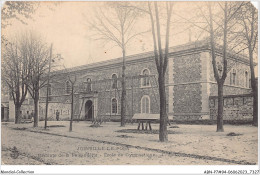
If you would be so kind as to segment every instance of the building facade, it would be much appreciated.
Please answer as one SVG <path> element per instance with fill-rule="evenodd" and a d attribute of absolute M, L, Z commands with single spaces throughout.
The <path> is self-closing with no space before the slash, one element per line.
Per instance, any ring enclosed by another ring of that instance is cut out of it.
<path fill-rule="evenodd" d="M 120 119 L 121 99 L 121 92 L 122 58 L 118 58 L 112 60 L 91 64 L 54 72 L 50 84 L 48 116 L 50 120 L 55 120 L 55 116 L 58 110 L 61 120 L 69 120 L 71 113 L 71 84 L 69 80 L 75 80 L 74 111 L 74 119 L 85 120 L 92 120 L 96 118 L 111 119 Z M 183 120 L 215 119 L 212 114 L 212 98 L 217 95 L 217 84 L 214 77 L 209 44 L 205 41 L 199 42 L 194 42 L 175 47 L 169 49 L 169 60 L 166 75 L 166 84 L 167 110 L 169 119 Z M 126 57 L 126 89 L 127 93 L 126 98 L 126 110 L 127 118 L 131 119 L 134 114 L 139 113 L 148 113 L 159 114 L 159 99 L 157 71 L 152 51 L 145 53 Z M 247 58 L 229 53 L 228 66 L 228 75 L 225 82 L 224 91 L 224 96 L 235 95 L 242 95 L 251 94 L 250 81 L 250 73 L 249 62 Z M 45 113 L 46 88 L 41 90 L 40 97 L 40 119 L 44 119 Z M 221 52 L 219 52 L 217 60 L 219 73 L 222 74 Z M 33 100 L 28 100 L 28 106 L 23 108 L 23 113 L 30 111 L 29 107 Z M 232 120 L 241 119 L 240 115 L 227 118 Z"/>

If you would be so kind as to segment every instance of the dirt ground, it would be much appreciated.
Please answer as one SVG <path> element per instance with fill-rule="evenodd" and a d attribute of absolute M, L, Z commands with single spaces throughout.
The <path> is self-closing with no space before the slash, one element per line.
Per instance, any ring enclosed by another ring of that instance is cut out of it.
<path fill-rule="evenodd" d="M 49 121 L 47 126 L 54 126 L 44 130 L 44 122 L 39 122 L 39 128 L 33 128 L 31 123 L 16 125 L 12 123 L 2 123 L 2 164 L 11 165 L 32 165 L 43 164 L 66 165 L 155 165 L 218 165 L 251 164 L 258 164 L 257 146 L 258 142 L 257 128 L 252 126 L 246 125 L 237 126 L 229 125 L 224 126 L 225 132 L 216 132 L 216 125 L 177 125 L 178 127 L 167 126 L 170 133 L 168 136 L 168 142 L 162 143 L 158 141 L 158 134 L 146 132 L 132 132 L 137 130 L 137 124 L 129 124 L 125 127 L 120 127 L 120 123 L 112 122 L 105 123 L 100 127 L 90 127 L 91 122 L 73 122 L 73 131 L 69 132 L 69 121 Z M 158 130 L 158 124 L 152 124 L 153 130 Z M 227 136 L 231 132 L 241 135 L 233 136 Z"/>

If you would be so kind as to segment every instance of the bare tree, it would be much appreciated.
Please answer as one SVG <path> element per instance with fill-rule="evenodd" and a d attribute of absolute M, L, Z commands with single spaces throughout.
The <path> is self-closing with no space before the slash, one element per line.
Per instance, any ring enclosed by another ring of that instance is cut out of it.
<path fill-rule="evenodd" d="M 71 100 L 71 116 L 70 121 L 69 132 L 72 132 L 72 125 L 74 117 L 74 102 L 75 94 L 83 88 L 77 85 L 76 87 L 77 81 L 77 75 L 70 72 L 67 67 L 63 64 L 62 66 L 64 70 L 63 70 L 67 77 L 68 83 L 69 81 L 69 85 L 68 88 L 66 83 L 66 91 L 69 92 L 70 92 Z M 61 84 L 64 82 L 56 81 L 54 79 L 54 82 Z M 62 59 L 64 58 L 59 58 L 59 60 Z"/>
<path fill-rule="evenodd" d="M 44 128 L 47 129 L 47 125 L 48 111 L 49 98 L 50 84 L 50 74 L 51 70 L 52 54 L 52 49 L 53 45 L 51 43 L 50 52 L 49 63 L 48 68 L 47 81 L 46 96 L 46 101 L 45 120 Z"/>
<path fill-rule="evenodd" d="M 232 56 L 239 56 L 237 55 L 245 49 L 241 49 L 240 44 L 241 40 L 237 42 L 238 35 L 237 34 L 237 22 L 236 17 L 243 6 L 245 2 L 206 2 L 206 6 L 197 5 L 198 14 L 195 16 L 194 21 L 186 18 L 182 16 L 178 15 L 182 19 L 196 27 L 202 31 L 202 33 L 209 34 L 209 38 L 211 50 L 212 63 L 214 75 L 218 88 L 218 103 L 217 126 L 217 132 L 221 132 L 224 131 L 223 126 L 223 91 L 224 83 L 228 73 L 234 65 L 234 63 L 228 63 L 228 57 L 231 55 L 227 53 L 232 51 Z M 219 52 L 222 56 L 217 56 Z M 202 21 L 197 20 L 202 18 Z"/>
<path fill-rule="evenodd" d="M 28 36 L 29 43 L 28 47 L 29 65 L 30 72 L 29 76 L 29 80 L 28 89 L 30 94 L 34 101 L 34 127 L 38 127 L 39 115 L 39 105 L 40 89 L 46 86 L 46 81 L 47 83 L 48 78 L 47 74 L 48 70 L 49 57 L 50 53 L 49 54 L 49 49 L 46 45 L 46 44 L 41 38 L 41 37 L 31 32 Z"/>
<path fill-rule="evenodd" d="M 10 22 L 11 20 L 9 19 L 15 19 L 19 21 L 24 24 L 27 24 L 26 20 L 29 18 L 32 18 L 32 15 L 38 7 L 39 5 L 39 3 L 35 2 L 27 1 L 29 2 L 19 1 L 6 1 L 3 6 L 2 10 L 2 27 L 5 27 L 12 24 Z"/>
<path fill-rule="evenodd" d="M 168 118 L 166 106 L 166 102 L 165 79 L 165 75 L 168 65 L 169 42 L 170 37 L 171 21 L 173 7 L 173 3 L 169 2 L 165 2 L 165 6 L 160 8 L 157 4 L 157 2 L 148 2 L 148 6 L 147 7 L 142 3 L 136 6 L 128 6 L 129 8 L 133 8 L 146 14 L 149 16 L 151 24 L 151 29 L 153 40 L 154 52 L 155 62 L 158 74 L 159 93 L 160 99 L 160 119 L 159 140 L 162 142 L 168 141 L 168 135 L 167 130 Z M 162 42 L 162 38 L 161 29 L 165 26 L 165 47 L 163 50 Z M 165 25 L 160 23 L 162 18 L 166 20 Z M 164 13 L 166 8 L 166 16 L 163 16 Z"/>
<path fill-rule="evenodd" d="M 45 3 L 33 1 L 6 1 L 4 4 L 2 10 L 1 8 L 2 18 L 2 27 L 5 28 L 9 25 L 12 25 L 12 20 L 10 19 L 14 19 L 17 20 L 23 24 L 27 25 L 29 21 L 28 20 L 28 19 L 32 19 L 34 18 L 34 14 L 37 10 L 39 7 L 44 5 L 50 10 L 54 11 L 56 6 L 60 5 L 61 2 Z"/>
<path fill-rule="evenodd" d="M 2 50 L 2 79 L 4 83 L 9 89 L 10 94 L 13 100 L 15 107 L 15 122 L 16 124 L 21 122 L 21 117 L 20 112 L 21 106 L 26 98 L 27 94 L 28 84 L 28 80 L 30 72 L 28 56 L 29 56 L 28 49 L 28 47 L 27 47 L 29 43 L 28 38 L 24 35 L 19 35 L 21 36 L 16 36 L 15 41 L 9 43 L 5 45 L 4 46 Z"/>
<path fill-rule="evenodd" d="M 169 2 L 166 2 L 166 10 L 167 16 L 166 21 L 165 48 L 164 52 L 163 50 L 161 40 L 161 27 L 158 7 L 157 2 L 154 2 L 154 15 L 153 15 L 151 2 L 148 2 L 150 20 L 151 20 L 152 35 L 153 37 L 154 51 L 155 61 L 158 73 L 158 78 L 160 101 L 160 125 L 159 140 L 162 142 L 168 141 L 168 137 L 167 128 L 168 118 L 166 110 L 166 102 L 165 81 L 165 74 L 167 69 L 168 63 L 169 42 L 170 26 L 171 16 L 172 12 L 173 4 Z"/>
<path fill-rule="evenodd" d="M 251 85 L 253 94 L 253 123 L 251 123 L 255 126 L 258 126 L 258 90 L 257 81 L 255 76 L 255 72 L 254 67 L 255 69 L 254 60 L 254 53 L 257 49 L 258 35 L 258 18 L 257 9 L 250 3 L 252 2 L 246 2 L 245 4 L 240 10 L 237 16 L 238 23 L 240 24 L 241 32 L 240 30 L 237 34 L 241 37 L 244 42 L 243 43 L 245 47 L 248 51 L 248 54 L 250 62 L 251 81 Z"/>
<path fill-rule="evenodd" d="M 97 32 L 97 39 L 102 40 L 106 42 L 113 42 L 117 46 L 121 48 L 122 52 L 122 84 L 121 107 L 121 126 L 125 126 L 126 112 L 126 87 L 125 76 L 126 62 L 125 64 L 126 56 L 126 51 L 129 44 L 132 39 L 141 34 L 148 31 L 142 32 L 134 32 L 133 27 L 134 29 L 137 19 L 139 13 L 136 9 L 128 7 L 129 2 L 106 2 L 106 13 L 101 9 L 96 13 L 96 17 L 95 22 L 91 23 L 91 27 Z"/>
<path fill-rule="evenodd" d="M 71 85 L 71 115 L 70 124 L 69 131 L 72 132 L 72 125 L 74 113 L 74 101 L 75 89 L 75 85 L 77 81 L 77 78 L 75 74 L 73 78 L 70 76 L 68 76 L 69 81 Z"/>
<path fill-rule="evenodd" d="M 235 15 L 241 7 L 242 7 L 243 3 L 239 3 L 229 2 L 217 3 L 220 7 L 220 15 L 219 13 L 220 18 L 218 17 L 219 19 L 214 18 L 212 11 L 212 2 L 208 3 L 209 16 L 209 20 L 207 20 L 209 27 L 210 39 L 211 53 L 212 61 L 214 76 L 217 82 L 218 88 L 218 103 L 217 126 L 217 132 L 222 132 L 224 131 L 223 124 L 223 89 L 225 80 L 227 76 L 228 68 L 227 62 L 228 58 L 228 56 L 227 52 L 231 42 L 233 42 L 229 40 L 233 37 L 229 37 L 231 34 L 231 29 L 234 25 L 234 19 Z M 222 40 L 222 60 L 223 68 L 219 69 L 219 67 L 216 60 L 217 58 L 217 50 L 216 46 L 218 41 L 216 41 L 218 38 L 220 43 Z M 215 29 L 214 26 L 218 26 Z"/>
<path fill-rule="evenodd" d="M 44 127 L 45 129 L 47 128 L 48 112 L 49 97 L 51 90 L 50 80 L 54 78 L 55 76 L 55 74 L 51 74 L 51 71 L 54 71 L 56 67 L 57 67 L 61 66 L 59 65 L 61 60 L 63 59 L 60 54 L 56 54 L 55 56 L 52 55 L 53 49 L 53 44 L 51 44 L 50 51 L 49 61 L 48 66 L 48 72 L 46 76 L 47 76 L 46 91 L 46 100 L 45 117 L 45 123 Z"/>
<path fill-rule="evenodd" d="M 26 25 L 28 25 L 29 21 L 34 19 L 34 15 L 39 7 L 44 5 L 50 10 L 54 11 L 55 7 L 61 4 L 59 3 L 61 2 L 45 3 L 33 1 L 6 1 L 3 6 L 1 10 L 1 21 L 2 31 L 8 27 L 9 26 L 11 26 L 13 21 L 18 21 L 23 24 Z M 7 43 L 8 43 L 8 39 L 4 32 L 2 32 L 1 35 L 1 40 L 2 44 Z"/>

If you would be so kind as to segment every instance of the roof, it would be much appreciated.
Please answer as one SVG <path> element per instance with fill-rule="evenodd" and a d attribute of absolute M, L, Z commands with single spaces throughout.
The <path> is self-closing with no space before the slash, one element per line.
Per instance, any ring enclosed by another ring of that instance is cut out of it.
<path fill-rule="evenodd" d="M 194 52 L 194 51 L 205 50 L 210 51 L 210 44 L 208 39 L 207 39 L 199 41 L 191 42 L 185 44 L 172 47 L 169 48 L 169 55 L 172 56 L 177 55 L 181 53 Z M 112 59 L 104 61 L 88 64 L 74 67 L 53 72 L 54 74 L 61 73 L 66 73 L 79 71 L 83 70 L 88 69 L 105 66 L 117 64 L 121 64 L 122 62 L 122 56 L 118 58 Z M 154 54 L 154 52 L 152 51 L 151 51 L 143 53 L 126 56 L 126 63 L 128 63 L 134 61 L 148 59 L 148 60 L 153 58 Z M 237 61 L 241 61 L 245 63 L 249 64 L 249 60 L 247 56 L 242 54 L 237 55 L 237 54 L 231 51 L 228 51 L 228 56 L 233 59 L 236 59 Z M 217 51 L 220 55 L 221 53 L 221 46 L 217 46 L 216 53 Z"/>

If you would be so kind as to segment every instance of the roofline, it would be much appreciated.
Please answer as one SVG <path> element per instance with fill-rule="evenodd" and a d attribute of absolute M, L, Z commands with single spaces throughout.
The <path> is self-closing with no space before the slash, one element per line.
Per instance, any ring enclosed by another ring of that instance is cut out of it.
<path fill-rule="evenodd" d="M 206 40 L 197 41 L 175 46 L 169 48 L 169 56 L 176 56 L 181 54 L 181 55 L 192 52 L 211 51 L 209 40 L 205 39 Z M 122 57 L 112 59 L 98 62 L 79 66 L 74 67 L 66 69 L 64 69 L 52 72 L 54 74 L 58 74 L 74 72 L 81 71 L 87 69 L 91 69 L 115 64 L 119 64 L 122 63 Z M 126 63 L 143 59 L 153 59 L 154 55 L 154 51 L 150 51 L 148 52 L 142 53 L 126 56 Z M 240 61 L 249 65 L 249 61 L 247 56 L 242 54 L 237 54 L 233 52 L 229 51 L 228 52 L 228 57 L 230 58 L 237 59 L 237 61 Z M 217 51 L 220 56 L 222 54 L 220 45 L 217 45 L 216 51 Z"/>

